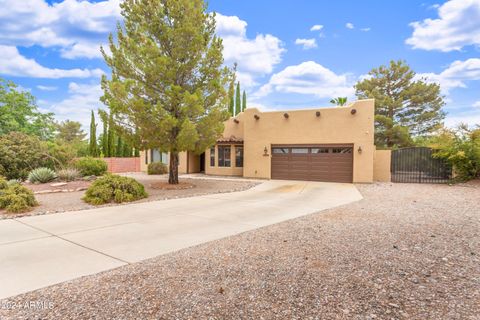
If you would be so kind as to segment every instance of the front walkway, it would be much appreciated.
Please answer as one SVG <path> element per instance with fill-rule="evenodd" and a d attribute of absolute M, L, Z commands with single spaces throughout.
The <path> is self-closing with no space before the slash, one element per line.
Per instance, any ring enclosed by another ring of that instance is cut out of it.
<path fill-rule="evenodd" d="M 72 279 L 114 268 L 213 240 L 222 238 L 359 200 L 363 198 L 353 184 L 287 181 L 267 181 L 247 191 L 150 202 L 47 215 L 27 217 L 0 221 L 0 299 Z"/>

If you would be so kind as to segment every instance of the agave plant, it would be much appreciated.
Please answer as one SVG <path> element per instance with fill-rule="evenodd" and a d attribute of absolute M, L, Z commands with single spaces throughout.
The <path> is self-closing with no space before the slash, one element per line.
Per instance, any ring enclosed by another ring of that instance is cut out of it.
<path fill-rule="evenodd" d="M 65 182 L 73 181 L 79 178 L 81 174 L 80 173 L 78 169 L 74 168 L 67 168 L 65 169 L 61 169 L 57 171 L 57 177 L 62 181 L 67 181 Z"/>
<path fill-rule="evenodd" d="M 51 181 L 55 179 L 56 177 L 56 173 L 52 170 L 48 168 L 43 167 L 39 168 L 38 168 L 31 171 L 28 176 L 28 180 L 32 183 L 46 183 Z"/>

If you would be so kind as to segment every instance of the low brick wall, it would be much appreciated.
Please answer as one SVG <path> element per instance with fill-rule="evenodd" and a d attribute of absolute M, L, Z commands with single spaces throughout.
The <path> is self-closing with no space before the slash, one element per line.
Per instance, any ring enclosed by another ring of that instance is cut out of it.
<path fill-rule="evenodd" d="M 135 172 L 140 172 L 141 168 L 140 167 L 140 157 L 121 158 L 117 157 L 111 157 L 109 158 L 101 158 L 107 163 L 108 167 L 108 172 L 114 173 Z"/>

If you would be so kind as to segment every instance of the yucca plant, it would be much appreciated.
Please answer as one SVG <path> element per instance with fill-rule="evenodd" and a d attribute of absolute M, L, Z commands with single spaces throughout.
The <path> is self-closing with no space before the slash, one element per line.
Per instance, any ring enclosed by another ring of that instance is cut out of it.
<path fill-rule="evenodd" d="M 56 177 L 56 173 L 52 170 L 48 168 L 42 167 L 43 168 L 38 168 L 31 171 L 28 176 L 28 180 L 32 183 L 46 183 L 51 181 L 55 179 Z"/>
<path fill-rule="evenodd" d="M 61 169 L 56 172 L 56 174 L 59 179 L 59 180 L 69 182 L 69 181 L 73 181 L 79 178 L 81 175 L 79 170 L 75 168 L 67 168 L 65 169 Z"/>

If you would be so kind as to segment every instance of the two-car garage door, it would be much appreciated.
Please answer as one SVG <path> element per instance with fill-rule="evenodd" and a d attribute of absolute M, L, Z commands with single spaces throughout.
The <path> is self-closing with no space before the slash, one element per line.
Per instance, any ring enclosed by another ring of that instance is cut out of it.
<path fill-rule="evenodd" d="M 294 180 L 304 180 L 334 182 L 344 182 L 351 183 L 353 180 L 353 145 L 272 145 L 271 175 L 272 179 Z"/>

